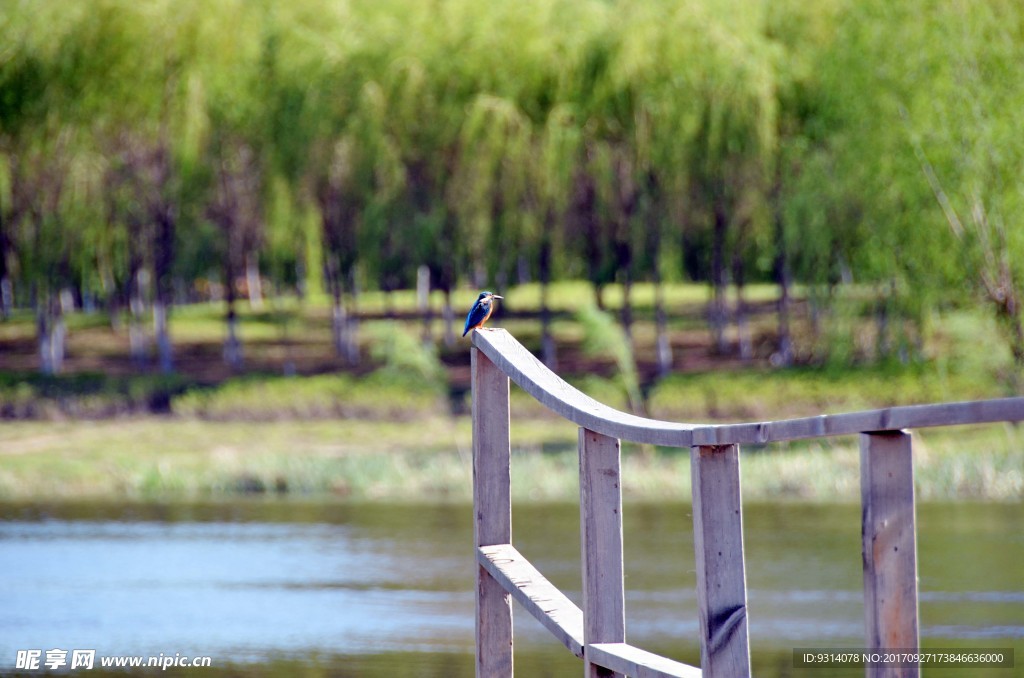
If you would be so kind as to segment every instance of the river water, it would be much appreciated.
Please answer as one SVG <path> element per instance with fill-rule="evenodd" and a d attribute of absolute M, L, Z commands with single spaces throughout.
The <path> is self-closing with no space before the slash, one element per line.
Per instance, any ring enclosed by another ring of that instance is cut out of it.
<path fill-rule="evenodd" d="M 473 577 L 471 507 L 462 505 L 400 505 L 245 501 L 201 504 L 0 504 L 0 674 L 13 673 L 18 650 L 95 649 L 97 656 L 210 656 L 212 666 L 201 675 L 466 676 L 473 675 Z M 751 645 L 755 676 L 826 675 L 793 669 L 793 647 L 863 646 L 859 509 L 858 505 L 744 504 Z M 926 647 L 1015 648 L 1019 670 L 985 671 L 986 676 L 1024 675 L 1024 506 L 957 503 L 918 506 L 921 639 Z M 625 509 L 627 637 L 634 644 L 692 664 L 699 664 L 690 506 L 683 504 L 626 504 Z M 549 579 L 580 603 L 578 507 L 528 504 L 513 507 L 514 543 Z M 580 664 L 523 611 L 516 609 L 516 673 L 533 676 L 579 676 Z M 964 677 L 963 668 L 928 673 Z M 861 669 L 828 675 L 864 675 Z"/>

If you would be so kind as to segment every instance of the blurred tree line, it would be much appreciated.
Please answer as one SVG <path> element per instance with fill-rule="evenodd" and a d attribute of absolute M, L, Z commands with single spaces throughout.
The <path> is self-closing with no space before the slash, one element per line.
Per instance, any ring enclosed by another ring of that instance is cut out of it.
<path fill-rule="evenodd" d="M 801 283 L 818 311 L 835 305 L 839 286 L 852 282 L 868 291 L 878 323 L 878 355 L 916 349 L 934 307 L 984 299 L 1001 323 L 1018 365 L 1024 365 L 1021 273 L 1024 142 L 1024 7 L 1015 0 L 820 0 L 522 0 L 516 3 L 469 0 L 175 0 L 0 0 L 0 309 L 35 308 L 44 371 L 59 369 L 64 329 L 62 310 L 73 304 L 108 308 L 113 319 L 126 318 L 140 363 L 142 317 L 154 323 L 161 369 L 173 370 L 168 311 L 173 304 L 219 296 L 228 302 L 226 359 L 240 361 L 234 308 L 241 293 L 257 304 L 268 291 L 330 294 L 338 354 L 355 361 L 354 305 L 359 290 L 411 288 L 422 266 L 447 300 L 458 282 L 481 287 L 578 277 L 591 281 L 599 308 L 609 282 L 625 286 L 621 322 L 630 336 L 632 282 L 687 279 L 712 283 L 709 323 L 722 351 L 728 322 L 743 323 L 742 285 L 755 280 L 779 283 L 779 356 L 792 360 L 789 320 L 792 285 Z M 547 305 L 542 306 L 545 354 L 552 350 Z M 662 344 L 666 319 L 660 294 L 655 312 Z M 732 283 L 742 291 L 732 309 L 724 291 Z"/>

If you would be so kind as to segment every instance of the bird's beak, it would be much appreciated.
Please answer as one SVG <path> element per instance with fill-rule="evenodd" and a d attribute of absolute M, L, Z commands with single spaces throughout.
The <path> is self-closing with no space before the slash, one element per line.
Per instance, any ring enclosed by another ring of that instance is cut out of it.
<path fill-rule="evenodd" d="M 492 295 L 493 298 L 501 299 L 505 298 L 499 295 Z"/>

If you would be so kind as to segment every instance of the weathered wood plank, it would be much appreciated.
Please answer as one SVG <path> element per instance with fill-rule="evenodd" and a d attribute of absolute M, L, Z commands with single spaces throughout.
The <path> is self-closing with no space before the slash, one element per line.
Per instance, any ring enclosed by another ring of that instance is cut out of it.
<path fill-rule="evenodd" d="M 483 352 L 518 385 L 551 410 L 580 426 L 611 437 L 652 444 L 682 447 L 689 447 L 691 425 L 648 419 L 619 411 L 595 400 L 571 386 L 550 370 L 505 330 L 498 328 L 476 330 L 472 336 L 473 344 Z"/>
<path fill-rule="evenodd" d="M 862 546 L 864 577 L 866 644 L 869 649 L 882 652 L 899 649 L 915 649 L 919 647 L 915 507 L 911 435 L 905 432 L 892 431 L 861 434 Z M 867 675 L 871 678 L 915 678 L 920 675 L 919 666 L 901 667 L 880 667 L 868 668 Z"/>
<path fill-rule="evenodd" d="M 587 644 L 600 643 L 619 643 L 625 641 L 624 582 L 623 558 L 622 503 L 620 479 L 620 441 L 581 427 L 579 431 L 581 536 L 584 637 Z M 584 650 L 585 677 L 592 678 L 615 675 L 589 660 Z"/>
<path fill-rule="evenodd" d="M 521 554 L 510 544 L 478 547 L 478 561 L 512 596 L 520 605 L 542 624 L 577 657 L 583 658 L 583 613 L 577 606 L 552 584 Z"/>
<path fill-rule="evenodd" d="M 679 423 L 644 418 L 616 410 L 593 399 L 574 388 L 552 372 L 504 329 L 490 328 L 473 332 L 472 342 L 518 385 L 550 409 L 580 426 L 611 437 L 637 442 L 679 447 L 758 443 L 855 434 L 866 431 L 987 423 L 1024 421 L 1024 397 L 895 407 L 868 411 L 782 420 L 718 425 Z"/>
<path fill-rule="evenodd" d="M 758 443 L 855 434 L 865 431 L 877 431 L 1002 422 L 1024 421 L 1024 397 L 905 406 L 850 413 L 784 420 L 712 426 L 693 426 L 692 445 L 713 445 Z"/>
<path fill-rule="evenodd" d="M 473 350 L 471 357 L 473 404 L 473 465 L 474 537 L 476 547 L 511 543 L 509 380 L 505 374 L 479 351 Z M 511 597 L 483 567 L 478 565 L 476 593 L 476 675 L 480 678 L 512 677 L 513 673 Z"/>
<path fill-rule="evenodd" d="M 591 659 L 609 669 L 634 678 L 700 678 L 702 674 L 701 669 L 657 655 L 624 643 L 600 643 L 586 646 Z"/>
<path fill-rule="evenodd" d="M 701 636 L 701 668 L 704 676 L 711 678 L 741 678 L 751 674 L 749 648 L 740 484 L 739 447 L 734 445 L 721 446 L 696 446 L 691 449 L 692 502 L 697 583 L 698 611 Z"/>

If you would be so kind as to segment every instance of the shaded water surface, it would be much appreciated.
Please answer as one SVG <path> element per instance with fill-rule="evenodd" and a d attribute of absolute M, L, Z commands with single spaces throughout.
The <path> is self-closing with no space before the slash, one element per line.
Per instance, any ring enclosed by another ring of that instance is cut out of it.
<path fill-rule="evenodd" d="M 98 655 L 210 655 L 214 666 L 202 675 L 468 676 L 473 674 L 473 579 L 471 507 L 244 502 L 176 505 L 76 504 L 44 505 L 0 504 L 0 673 L 11 673 L 18 649 L 95 649 Z M 861 646 L 864 640 L 858 505 L 745 504 L 750 630 L 756 676 L 825 675 L 792 669 L 792 648 L 807 646 Z M 922 644 L 937 647 L 1014 647 L 1024 666 L 1024 512 L 1022 506 L 952 504 L 918 506 Z M 627 631 L 630 642 L 692 664 L 699 663 L 690 508 L 683 504 L 628 504 L 625 508 Z M 579 510 L 572 505 L 515 506 L 513 531 L 518 549 L 579 604 Z M 536 676 L 577 676 L 581 665 L 517 608 L 516 672 Z M 986 676 L 1016 675 L 1012 672 L 986 671 Z"/>

